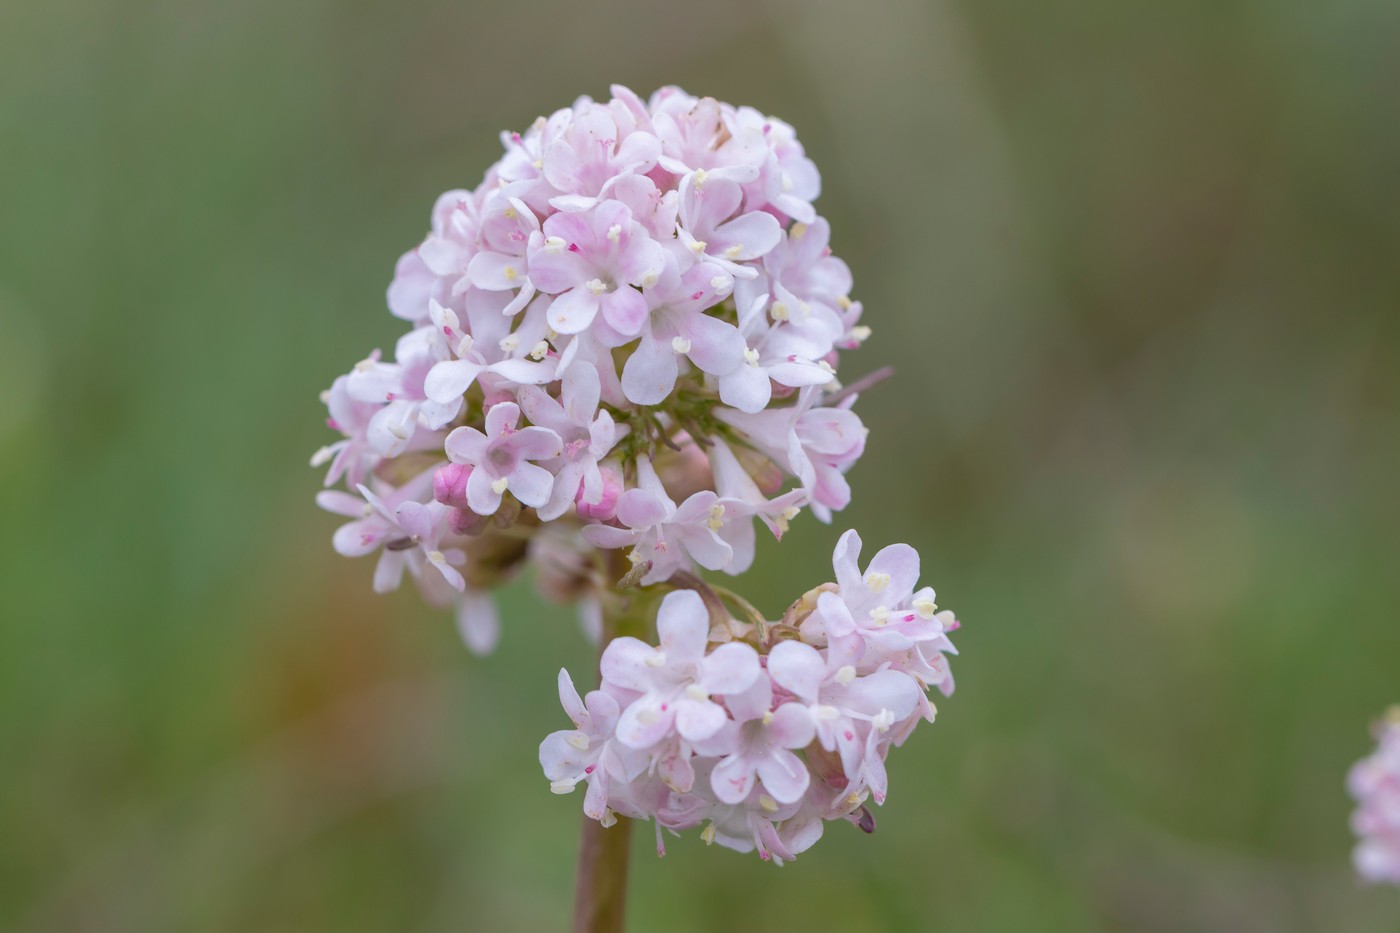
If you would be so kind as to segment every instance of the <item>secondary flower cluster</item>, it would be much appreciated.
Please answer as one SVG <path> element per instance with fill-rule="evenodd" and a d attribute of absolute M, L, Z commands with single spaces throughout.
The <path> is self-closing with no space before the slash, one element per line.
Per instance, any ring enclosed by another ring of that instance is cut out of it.
<path fill-rule="evenodd" d="M 1357 872 L 1367 881 L 1400 884 L 1400 707 L 1393 707 L 1376 727 L 1378 746 L 1375 752 L 1355 765 L 1348 776 L 1348 788 L 1359 805 L 1352 815 L 1352 828 L 1359 838 L 1353 857 Z"/>
<path fill-rule="evenodd" d="M 797 601 L 778 623 L 740 626 L 693 591 L 679 590 L 667 594 L 657 615 L 658 647 L 627 636 L 612 641 L 601 656 L 602 686 L 581 700 L 566 670 L 560 672 L 560 701 L 577 728 L 550 734 L 540 746 L 541 763 L 554 791 L 565 794 L 585 782 L 584 813 L 608 825 L 616 814 L 655 821 L 658 853 L 664 853 L 661 828 L 677 831 L 703 824 L 702 839 L 780 862 L 793 858 L 821 838 L 824 821 L 844 819 L 873 830 L 867 799 L 883 804 L 887 789 L 885 758 L 890 748 L 902 744 L 920 720 L 933 721 L 935 712 L 924 691 L 931 685 L 951 694 L 953 683 L 943 653 L 955 651 L 946 634 L 959 626 L 951 612 L 937 610 L 932 589 L 916 589 L 919 555 L 907 545 L 893 545 L 878 552 L 863 573 L 857 563 L 862 542 L 853 530 L 841 537 L 834 556 L 835 583 L 820 586 Z"/>
<path fill-rule="evenodd" d="M 616 86 L 606 104 L 583 98 L 520 133 L 503 134 L 504 154 L 474 190 L 451 190 L 437 199 L 427 239 L 400 259 L 387 295 L 390 311 L 410 326 L 388 359 L 374 352 L 325 392 L 330 424 L 343 438 L 315 454 L 313 465 L 328 465 L 327 486 L 345 480 L 350 492 L 323 491 L 320 506 L 353 519 L 334 535 L 335 549 L 350 557 L 380 552 L 375 590 L 395 590 L 406 571 L 432 603 L 455 603 L 469 645 L 489 651 L 499 626 L 487 591 L 534 553 L 558 562 L 555 595 L 588 596 L 577 570 L 594 566 L 589 550 L 625 548 L 649 585 L 698 567 L 740 574 L 753 560 L 755 518 L 779 537 L 802 506 L 826 521 L 851 498 L 844 475 L 863 453 L 866 431 L 836 379 L 838 353 L 866 339 L 847 266 L 829 251 L 829 227 L 812 206 L 821 182 L 789 125 L 774 118 L 667 87 L 647 100 Z"/>

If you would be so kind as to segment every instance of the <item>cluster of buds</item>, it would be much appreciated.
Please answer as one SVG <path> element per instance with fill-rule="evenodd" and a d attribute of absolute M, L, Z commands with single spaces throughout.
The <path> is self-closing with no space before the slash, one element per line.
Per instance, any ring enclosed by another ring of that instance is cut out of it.
<path fill-rule="evenodd" d="M 1378 746 L 1375 752 L 1355 765 L 1348 776 L 1348 789 L 1359 805 L 1352 815 L 1352 828 L 1360 839 L 1353 853 L 1354 864 L 1361 877 L 1371 882 L 1400 884 L 1400 707 L 1393 707 L 1375 727 Z"/>
<path fill-rule="evenodd" d="M 501 629 L 490 591 L 528 564 L 546 596 L 577 603 L 587 631 L 598 632 L 607 601 L 623 590 L 669 594 L 657 613 L 660 650 L 624 637 L 606 646 L 603 687 L 582 701 L 564 674 L 560 693 L 579 730 L 550 737 L 540 755 L 557 791 L 587 781 L 586 811 L 607 822 L 617 813 L 655 818 L 659 830 L 706 822 L 705 838 L 783 858 L 811 844 L 825 819 L 845 817 L 870 827 L 866 798 L 884 799 L 884 754 L 932 711 L 925 687 L 952 688 L 942 657 L 952 618 L 935 612 L 931 592 L 913 593 L 918 557 L 904 546 L 883 550 L 863 578 L 854 565 L 860 541 L 849 532 L 837 549 L 837 581 L 810 593 L 772 624 L 703 583 L 700 569 L 741 575 L 753 561 L 757 522 L 779 539 L 802 508 L 826 523 L 851 500 L 845 476 L 863 453 L 867 431 L 851 407 L 878 373 L 844 387 L 837 379 L 839 356 L 869 338 L 846 264 L 829 249 L 829 226 L 813 209 L 821 178 L 788 124 L 755 111 L 664 87 L 646 100 L 616 85 L 606 104 L 586 98 L 502 139 L 505 152 L 474 190 L 451 190 L 437 200 L 426 240 L 400 258 L 387 296 L 390 312 L 410 325 L 388 360 L 376 350 L 324 393 L 331 428 L 343 435 L 312 458 L 329 469 L 318 504 L 349 519 L 332 541 L 346 557 L 379 553 L 374 590 L 396 590 L 406 571 L 431 604 L 454 607 L 465 641 L 476 652 L 490 651 Z"/>

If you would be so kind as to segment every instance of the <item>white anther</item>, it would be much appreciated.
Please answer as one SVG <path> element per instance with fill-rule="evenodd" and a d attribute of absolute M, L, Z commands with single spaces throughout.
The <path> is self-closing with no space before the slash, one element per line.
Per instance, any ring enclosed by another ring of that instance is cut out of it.
<path fill-rule="evenodd" d="M 693 174 L 693 184 L 697 189 L 703 187 L 704 184 L 708 177 L 707 171 L 702 168 L 696 170 Z"/>
<path fill-rule="evenodd" d="M 644 725 L 649 725 L 658 721 L 659 715 L 657 710 L 650 707 L 646 707 L 639 711 L 637 715 L 637 721 Z"/>
<path fill-rule="evenodd" d="M 692 683 L 686 689 L 685 693 L 689 698 L 698 702 L 709 700 L 708 694 L 697 684 Z"/>
<path fill-rule="evenodd" d="M 808 229 L 808 225 L 801 222 L 795 222 L 790 229 L 789 233 L 790 239 L 800 239 L 805 235 Z"/>
<path fill-rule="evenodd" d="M 877 730 L 882 733 L 886 732 L 895 722 L 895 716 L 890 710 L 883 708 L 871 721 L 873 727 Z"/>
<path fill-rule="evenodd" d="M 762 809 L 769 813 L 774 813 L 778 811 L 779 806 L 776 800 L 768 795 L 764 794 L 759 796 L 759 803 Z"/>
<path fill-rule="evenodd" d="M 723 527 L 724 523 L 725 510 L 724 506 L 717 503 L 711 506 L 709 510 L 707 524 L 711 531 L 718 531 Z"/>
<path fill-rule="evenodd" d="M 585 283 L 585 287 L 596 296 L 604 293 L 608 290 L 606 285 L 601 279 L 595 278 Z"/>
<path fill-rule="evenodd" d="M 502 212 L 503 216 L 508 219 L 514 219 L 519 215 L 513 205 L 507 205 Z"/>
<path fill-rule="evenodd" d="M 702 255 L 705 251 L 707 247 L 707 243 L 704 241 L 696 240 L 691 243 L 689 248 L 697 255 Z"/>
<path fill-rule="evenodd" d="M 540 362 L 548 353 L 550 348 L 548 341 L 542 339 L 536 343 L 529 353 L 530 358 Z"/>
<path fill-rule="evenodd" d="M 892 579 L 890 575 L 886 573 L 873 571 L 866 576 L 866 584 L 870 591 L 877 594 L 884 591 L 890 584 Z"/>
<path fill-rule="evenodd" d="M 508 486 L 508 480 L 504 476 L 495 480 L 491 484 L 491 489 L 498 495 L 504 494 Z"/>
<path fill-rule="evenodd" d="M 701 832 L 700 837 L 707 846 L 711 845 L 715 842 L 716 834 L 716 828 L 714 823 L 710 821 Z"/>
<path fill-rule="evenodd" d="M 455 352 L 457 357 L 462 358 L 466 356 L 471 350 L 474 345 L 474 338 L 470 335 L 464 335 L 457 345 Z"/>
<path fill-rule="evenodd" d="M 848 295 L 843 295 L 836 298 L 836 303 L 841 310 L 848 310 L 853 304 L 853 302 Z"/>
<path fill-rule="evenodd" d="M 821 721 L 833 721 L 840 718 L 841 715 L 839 709 L 830 705 L 822 704 L 816 706 L 813 711 L 814 718 Z"/>
<path fill-rule="evenodd" d="M 550 782 L 550 789 L 552 793 L 559 795 L 566 795 L 572 793 L 575 788 L 577 782 L 572 780 L 565 779 Z"/>
<path fill-rule="evenodd" d="M 753 348 L 746 348 L 744 355 L 745 361 L 751 366 L 758 366 L 760 356 L 757 350 Z"/>
<path fill-rule="evenodd" d="M 763 725 L 768 725 L 772 723 L 774 719 L 774 714 L 771 710 L 764 713 L 761 721 Z"/>
<path fill-rule="evenodd" d="M 913 600 L 912 606 L 920 618 L 927 620 L 933 619 L 937 611 L 937 606 L 934 600 L 926 595 Z"/>
<path fill-rule="evenodd" d="M 666 654 L 660 650 L 656 650 L 645 656 L 644 663 L 649 667 L 656 668 L 663 667 L 666 663 Z"/>
<path fill-rule="evenodd" d="M 675 336 L 671 342 L 672 347 L 675 352 L 679 354 L 687 354 L 691 350 L 692 342 L 687 338 L 683 336 Z"/>
<path fill-rule="evenodd" d="M 575 749 L 582 751 L 586 751 L 590 746 L 589 738 L 582 732 L 575 731 L 566 735 L 566 742 Z"/>
<path fill-rule="evenodd" d="M 508 281 L 513 281 L 518 278 L 518 270 L 513 266 L 508 265 L 503 268 L 503 277 Z"/>
<path fill-rule="evenodd" d="M 886 624 L 890 615 L 890 611 L 888 607 L 884 605 L 879 605 L 869 610 L 869 617 L 876 625 L 881 626 Z"/>
<path fill-rule="evenodd" d="M 770 312 L 772 317 L 775 321 L 787 321 L 790 317 L 789 311 L 785 303 L 781 302 L 775 302 L 772 307 Z"/>
<path fill-rule="evenodd" d="M 325 446 L 316 451 L 313 455 L 310 461 L 310 466 L 315 467 L 319 467 L 330 461 L 335 452 L 331 447 Z"/>
<path fill-rule="evenodd" d="M 620 224 L 613 224 L 608 230 L 606 235 L 609 240 L 615 243 L 619 241 L 622 228 Z"/>
<path fill-rule="evenodd" d="M 710 285 L 718 292 L 724 292 L 728 291 L 732 284 L 730 278 L 725 276 L 720 275 L 713 277 L 710 281 Z"/>
<path fill-rule="evenodd" d="M 432 550 L 427 553 L 427 559 L 434 564 L 446 564 L 446 558 L 441 550 Z"/>
<path fill-rule="evenodd" d="M 567 247 L 567 242 L 562 238 L 558 236 L 548 236 L 544 242 L 544 249 L 549 252 L 554 253 L 563 251 Z"/>
<path fill-rule="evenodd" d="M 518 349 L 520 343 L 520 339 L 515 333 L 507 336 L 499 341 L 499 346 L 502 351 L 509 353 Z"/>
<path fill-rule="evenodd" d="M 844 665 L 838 669 L 834 677 L 834 681 L 838 684 L 843 685 L 847 685 L 854 681 L 856 677 L 856 671 L 854 667 L 850 665 Z"/>
<path fill-rule="evenodd" d="M 741 243 L 728 247 L 724 252 L 725 258 L 732 260 L 737 260 L 743 251 L 743 244 Z"/>
<path fill-rule="evenodd" d="M 659 280 L 658 274 L 654 272 L 651 272 L 642 278 L 640 283 L 643 288 L 650 288 L 656 285 Z"/>

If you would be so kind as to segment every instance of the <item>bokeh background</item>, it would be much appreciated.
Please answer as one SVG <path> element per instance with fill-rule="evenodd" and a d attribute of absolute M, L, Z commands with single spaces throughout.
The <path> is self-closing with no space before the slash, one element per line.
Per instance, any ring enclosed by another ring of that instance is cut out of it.
<path fill-rule="evenodd" d="M 539 738 L 564 724 L 552 687 L 561 664 L 584 676 L 592 661 L 570 612 L 541 603 L 524 581 L 505 596 L 509 628 L 496 658 L 469 657 L 449 623 L 413 596 L 374 597 L 368 565 L 335 557 L 307 456 L 328 438 L 316 394 L 369 349 L 398 336 L 381 298 L 396 256 L 419 240 L 439 191 L 476 182 L 497 151 L 496 133 L 621 80 L 644 94 L 664 82 L 765 109 L 793 123 L 826 179 L 821 200 L 876 335 L 848 364 L 855 374 L 893 362 L 899 377 L 861 400 L 872 441 L 853 477 L 857 499 L 830 529 L 806 516 L 780 546 L 769 541 L 745 587 L 771 613 L 826 575 L 838 531 L 856 525 L 871 545 L 908 540 L 924 553 L 926 576 L 963 619 L 957 693 L 892 763 L 893 792 L 873 838 L 836 825 L 819 847 L 782 869 L 684 838 L 658 861 L 639 831 L 631 907 L 634 930 L 1392 931 L 1400 927 L 1400 893 L 1359 887 L 1350 870 L 1344 771 L 1369 748 L 1368 723 L 1399 697 L 1400 359 L 1400 6 L 1388 0 L 1159 2 L 1136 0 L 862 0 L 477 4 L 318 0 L 2 0 L 0 21 L 0 929 L 22 931 L 486 931 L 563 929 L 569 908 L 580 799 L 551 796 L 534 757 Z"/>

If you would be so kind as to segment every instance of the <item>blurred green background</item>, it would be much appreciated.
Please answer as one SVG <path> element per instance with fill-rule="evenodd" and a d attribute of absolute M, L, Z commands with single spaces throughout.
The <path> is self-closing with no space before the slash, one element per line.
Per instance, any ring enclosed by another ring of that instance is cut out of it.
<path fill-rule="evenodd" d="M 826 576 L 838 531 L 858 526 L 871 548 L 897 539 L 917 545 L 942 602 L 963 616 L 957 694 L 892 762 L 892 793 L 873 838 L 837 824 L 817 848 L 781 869 L 684 838 L 658 861 L 639 831 L 631 908 L 634 930 L 1392 931 L 1400 927 L 1400 895 L 1353 881 L 1343 774 L 1369 748 L 1368 722 L 1399 697 L 1400 459 L 1400 6 L 1389 0 L 1146 3 L 1138 0 L 623 3 L 370 3 L 363 0 L 0 0 L 0 929 L 26 931 L 485 931 L 562 929 L 569 908 L 580 799 L 551 796 L 535 762 L 538 739 L 565 724 L 552 684 L 563 663 L 584 680 L 592 660 L 571 615 L 514 586 L 499 655 L 480 661 L 410 592 L 375 598 L 368 564 L 335 557 L 307 457 L 328 438 L 316 393 L 374 346 L 390 347 L 400 329 L 381 300 L 396 256 L 419 241 L 438 192 L 475 183 L 498 151 L 496 134 L 621 80 L 644 94 L 664 82 L 767 110 L 792 122 L 825 176 L 821 201 L 876 336 L 847 363 L 854 375 L 891 361 L 900 375 L 861 401 L 872 434 L 851 507 L 831 529 L 805 517 L 742 584 L 771 613 Z"/>

